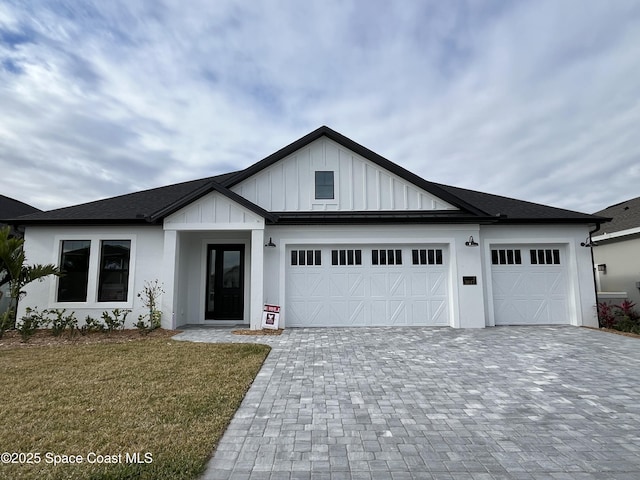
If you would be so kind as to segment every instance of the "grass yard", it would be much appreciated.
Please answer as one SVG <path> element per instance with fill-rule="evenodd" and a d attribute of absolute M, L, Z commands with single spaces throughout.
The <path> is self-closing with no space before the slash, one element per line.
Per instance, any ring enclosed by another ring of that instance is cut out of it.
<path fill-rule="evenodd" d="M 27 454 L 13 457 L 18 462 L 32 460 L 32 464 L 6 463 L 6 453 L 0 466 L 0 479 L 195 479 L 203 472 L 207 462 L 269 351 L 269 346 L 250 344 L 204 344 L 172 341 L 165 338 L 112 344 L 45 346 L 34 348 L 7 348 L 0 350 L 0 393 L 2 401 L 0 412 L 0 452 Z M 54 460 L 69 461 L 78 454 L 82 463 L 53 465 Z"/>

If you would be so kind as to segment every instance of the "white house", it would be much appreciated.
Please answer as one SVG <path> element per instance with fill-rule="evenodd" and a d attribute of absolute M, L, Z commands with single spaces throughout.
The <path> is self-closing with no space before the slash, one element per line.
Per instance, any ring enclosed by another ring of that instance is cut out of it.
<path fill-rule="evenodd" d="M 13 222 L 24 225 L 28 262 L 59 264 L 67 275 L 30 285 L 18 315 L 27 307 L 68 309 L 80 319 L 116 308 L 134 310 L 129 319 L 132 323 L 143 310 L 137 295 L 147 281 L 159 280 L 164 286 L 162 327 L 175 328 L 185 325 L 244 325 L 260 329 L 264 303 L 281 305 L 281 326 L 447 326 L 463 328 L 513 324 L 560 324 L 597 326 L 594 307 L 596 301 L 590 250 L 579 245 L 604 218 L 430 182 L 324 126 L 242 171 L 187 182 L 27 216 Z"/>
<path fill-rule="evenodd" d="M 640 196 L 611 206 L 596 213 L 595 215 L 612 218 L 611 222 L 604 225 L 598 232 L 594 232 L 592 239 L 595 244 L 593 250 L 597 288 L 599 300 L 616 304 L 626 299 L 640 306 Z"/>

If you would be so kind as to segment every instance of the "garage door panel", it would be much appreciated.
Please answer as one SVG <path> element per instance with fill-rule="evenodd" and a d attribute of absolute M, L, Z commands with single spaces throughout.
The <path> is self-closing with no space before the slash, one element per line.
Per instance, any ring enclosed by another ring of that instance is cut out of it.
<path fill-rule="evenodd" d="M 369 303 L 370 307 L 371 325 L 375 325 L 379 326 L 386 325 L 391 325 L 390 321 L 388 317 L 387 306 L 387 300 L 371 300 Z"/>
<path fill-rule="evenodd" d="M 567 291 L 566 284 L 566 279 L 562 272 L 552 272 L 547 274 L 546 283 L 548 286 L 548 293 L 551 295 L 566 295 Z"/>
<path fill-rule="evenodd" d="M 392 297 L 405 297 L 407 293 L 406 280 L 404 274 L 398 273 L 389 273 L 388 281 L 389 287 L 389 292 Z"/>
<path fill-rule="evenodd" d="M 364 277 L 362 274 L 358 273 L 356 274 L 350 274 L 347 276 L 348 280 L 348 295 L 351 297 L 364 297 L 366 294 L 366 288 Z"/>
<path fill-rule="evenodd" d="M 325 282 L 329 284 L 329 296 L 332 298 L 339 298 L 344 296 L 348 289 L 349 280 L 346 273 L 341 274 L 336 274 L 325 280 Z M 324 274 L 322 278 L 325 278 Z"/>
<path fill-rule="evenodd" d="M 514 245 L 497 248 L 504 250 L 521 250 L 521 264 L 494 264 L 496 256 L 492 254 L 492 263 L 491 270 L 494 312 L 495 325 L 559 324 L 569 323 L 568 306 L 568 279 L 564 249 L 558 246 L 551 247 L 551 253 L 556 250 L 557 254 L 545 255 L 550 246 Z M 543 256 L 530 255 L 530 250 L 543 251 Z M 531 259 L 537 259 L 533 264 Z"/>
<path fill-rule="evenodd" d="M 411 280 L 410 283 L 410 291 L 412 296 L 426 297 L 427 293 L 429 290 L 427 286 L 428 284 L 428 278 L 426 272 L 412 272 L 410 275 Z"/>
<path fill-rule="evenodd" d="M 393 325 L 407 325 L 407 318 L 406 303 L 403 301 L 393 300 L 388 302 L 389 309 L 388 316 L 389 314 L 390 323 Z"/>
<path fill-rule="evenodd" d="M 305 246 L 304 250 L 322 250 L 322 261 L 320 265 L 286 265 L 286 287 L 285 324 L 290 326 L 441 325 L 449 325 L 448 266 L 441 264 L 413 264 L 411 247 L 386 246 L 376 247 L 328 247 Z M 313 311 L 307 303 L 312 300 L 323 302 L 320 311 Z M 371 253 L 375 248 L 379 250 L 377 256 Z M 388 250 L 393 250 L 394 255 L 388 255 Z M 353 258 L 353 264 L 349 264 L 348 258 Z M 288 255 L 284 258 L 289 259 L 296 256 Z M 394 254 L 401 249 L 402 255 Z M 342 250 L 346 251 L 345 255 L 340 254 Z M 355 252 L 349 256 L 350 249 Z M 337 248 L 338 254 L 332 255 Z M 354 254 L 359 249 L 361 254 Z M 342 262 L 343 257 L 348 261 Z"/>
<path fill-rule="evenodd" d="M 447 295 L 447 291 L 446 278 L 444 272 L 436 272 L 429 275 L 429 293 L 432 295 L 438 295 L 443 296 Z"/>
<path fill-rule="evenodd" d="M 368 276 L 371 297 L 386 297 L 388 289 L 387 280 L 386 274 L 382 273 L 373 273 Z"/>
<path fill-rule="evenodd" d="M 426 322 L 429 317 L 429 313 L 428 302 L 425 300 L 413 300 L 411 304 L 411 313 L 412 323 L 418 325 Z"/>
<path fill-rule="evenodd" d="M 430 316 L 433 320 L 435 325 L 448 325 L 447 302 L 445 301 L 437 301 L 435 300 L 430 302 Z"/>
<path fill-rule="evenodd" d="M 348 321 L 349 325 L 362 325 L 366 324 L 365 309 L 364 302 L 360 300 L 361 301 L 349 301 L 348 304 L 349 312 L 349 316 Z"/>

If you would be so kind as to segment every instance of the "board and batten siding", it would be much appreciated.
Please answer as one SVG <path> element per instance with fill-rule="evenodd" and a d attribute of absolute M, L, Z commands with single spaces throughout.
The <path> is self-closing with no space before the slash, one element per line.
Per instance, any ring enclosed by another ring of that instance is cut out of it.
<path fill-rule="evenodd" d="M 165 229 L 189 229 L 189 225 L 199 229 L 207 225 L 214 229 L 223 227 L 225 225 L 237 226 L 239 228 L 244 225 L 243 229 L 248 228 L 263 228 L 264 224 L 264 219 L 260 216 L 221 194 L 217 192 L 212 192 L 206 195 L 167 217 L 164 222 Z"/>
<path fill-rule="evenodd" d="M 454 206 L 436 197 L 327 138 L 321 138 L 306 146 L 231 188 L 235 192 L 268 211 L 363 211 L 400 210 L 457 210 Z M 323 200 L 315 200 L 315 171 L 334 171 L 335 199 Z"/>

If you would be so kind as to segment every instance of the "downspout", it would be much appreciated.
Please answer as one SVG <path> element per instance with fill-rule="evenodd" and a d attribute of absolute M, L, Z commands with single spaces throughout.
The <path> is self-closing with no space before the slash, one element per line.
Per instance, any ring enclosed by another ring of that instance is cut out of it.
<path fill-rule="evenodd" d="M 598 312 L 598 292 L 596 279 L 595 266 L 595 261 L 593 251 L 593 247 L 592 234 L 598 232 L 601 227 L 601 223 L 596 223 L 596 228 L 589 232 L 589 239 L 592 269 L 593 285 L 596 302 L 596 314 L 598 322 L 598 326 L 600 327 L 600 322 Z"/>

